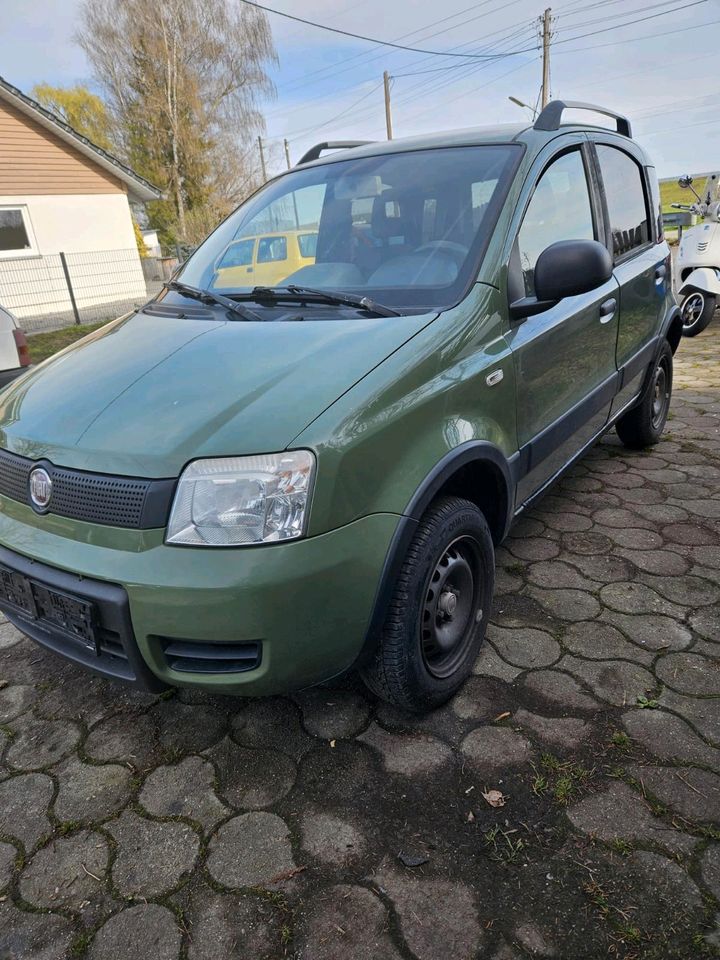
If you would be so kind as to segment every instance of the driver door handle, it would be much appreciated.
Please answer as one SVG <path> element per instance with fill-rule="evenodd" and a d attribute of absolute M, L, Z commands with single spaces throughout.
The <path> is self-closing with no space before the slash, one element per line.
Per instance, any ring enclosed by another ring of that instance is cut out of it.
<path fill-rule="evenodd" d="M 615 314 L 617 306 L 617 300 L 612 298 L 605 301 L 599 308 L 600 322 L 603 324 L 610 322 L 613 318 Z"/>
<path fill-rule="evenodd" d="M 655 279 L 659 281 L 665 278 L 667 271 L 665 264 L 662 264 L 655 268 Z"/>

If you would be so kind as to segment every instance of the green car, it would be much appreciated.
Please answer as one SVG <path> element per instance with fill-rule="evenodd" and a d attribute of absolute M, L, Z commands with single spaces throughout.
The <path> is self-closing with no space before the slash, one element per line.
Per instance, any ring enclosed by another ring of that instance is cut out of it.
<path fill-rule="evenodd" d="M 379 143 L 317 145 L 294 168 L 270 181 L 226 219 L 191 256 L 161 296 L 39 365 L 0 394 L 0 606 L 11 622 L 41 645 L 92 670 L 154 690 L 178 684 L 243 695 L 266 695 L 307 687 L 356 668 L 374 692 L 402 709 L 427 711 L 453 695 L 470 673 L 487 627 L 493 598 L 495 550 L 513 521 L 612 425 L 630 448 L 657 443 L 666 420 L 682 322 L 671 290 L 669 250 L 663 236 L 656 174 L 624 118 L 596 107 L 553 101 L 530 127 L 506 126 Z M 239 239 L 295 230 L 318 235 L 313 259 L 271 287 L 233 286 L 219 274 L 224 252 Z M 609 116 L 615 129 L 561 122 L 568 106 Z"/>

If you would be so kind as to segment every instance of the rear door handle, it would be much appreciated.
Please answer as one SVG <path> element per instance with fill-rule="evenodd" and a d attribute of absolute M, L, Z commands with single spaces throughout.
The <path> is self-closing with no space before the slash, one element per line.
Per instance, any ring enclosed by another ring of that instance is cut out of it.
<path fill-rule="evenodd" d="M 610 322 L 613 318 L 615 314 L 617 306 L 617 301 L 613 297 L 604 302 L 599 309 L 600 321 L 604 324 Z"/>
<path fill-rule="evenodd" d="M 665 264 L 662 264 L 655 268 L 655 278 L 657 282 L 664 279 L 666 275 L 667 271 Z"/>

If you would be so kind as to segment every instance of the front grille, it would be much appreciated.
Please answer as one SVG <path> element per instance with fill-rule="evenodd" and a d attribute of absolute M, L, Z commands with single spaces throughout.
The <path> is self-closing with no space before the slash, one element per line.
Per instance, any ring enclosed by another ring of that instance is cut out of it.
<path fill-rule="evenodd" d="M 175 480 L 150 480 L 130 477 L 106 475 L 56 466 L 46 461 L 35 461 L 4 450 L 0 450 L 0 494 L 18 502 L 32 506 L 29 494 L 29 476 L 34 467 L 42 464 L 52 479 L 51 501 L 46 512 L 65 517 L 103 525 L 139 529 L 165 527 L 175 484 Z"/>
<path fill-rule="evenodd" d="M 218 643 L 199 641 L 181 640 L 160 637 L 152 639 L 160 641 L 168 667 L 174 671 L 210 674 L 224 674 L 245 672 L 258 668 L 261 662 L 262 644 L 258 641 L 238 643 Z"/>

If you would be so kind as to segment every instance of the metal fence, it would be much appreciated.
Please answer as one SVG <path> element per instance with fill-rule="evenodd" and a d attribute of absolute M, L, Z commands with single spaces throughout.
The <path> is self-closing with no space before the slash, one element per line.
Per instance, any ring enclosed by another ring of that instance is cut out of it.
<path fill-rule="evenodd" d="M 51 330 L 74 324 L 108 321 L 142 303 L 158 293 L 178 262 L 176 257 L 140 258 L 136 248 L 106 251 L 91 251 L 7 259 L 0 259 L 0 304 L 14 313 L 23 328 L 29 332 Z"/>

